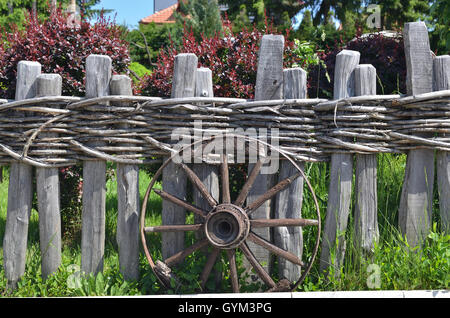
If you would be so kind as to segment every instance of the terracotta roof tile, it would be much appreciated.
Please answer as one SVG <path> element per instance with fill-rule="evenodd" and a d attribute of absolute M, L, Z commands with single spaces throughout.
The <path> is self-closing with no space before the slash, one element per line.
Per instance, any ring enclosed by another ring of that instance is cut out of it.
<path fill-rule="evenodd" d="M 173 14 L 177 9 L 179 4 L 175 4 L 165 9 L 159 11 L 151 15 L 140 20 L 140 23 L 144 24 L 148 24 L 152 22 L 159 23 L 174 23 L 175 21 Z"/>

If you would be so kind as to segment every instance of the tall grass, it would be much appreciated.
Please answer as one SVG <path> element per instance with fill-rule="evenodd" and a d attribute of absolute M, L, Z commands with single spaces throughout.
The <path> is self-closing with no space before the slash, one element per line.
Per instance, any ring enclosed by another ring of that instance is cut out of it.
<path fill-rule="evenodd" d="M 433 213 L 433 226 L 422 247 L 411 247 L 398 230 L 398 209 L 403 181 L 406 162 L 406 155 L 380 154 L 376 157 L 378 162 L 377 175 L 379 240 L 376 244 L 372 255 L 364 255 L 358 248 L 353 245 L 354 230 L 352 212 L 349 218 L 348 227 L 345 234 L 346 246 L 346 252 L 343 266 L 337 274 L 331 266 L 328 275 L 320 272 L 318 261 L 313 267 L 310 274 L 299 289 L 303 291 L 334 290 L 402 289 L 406 290 L 419 289 L 448 289 L 450 281 L 450 235 L 441 232 L 439 228 L 439 212 L 437 188 L 435 186 Z M 322 222 L 325 218 L 328 186 L 328 163 L 306 165 L 305 170 L 317 196 L 322 216 Z M 313 217 L 314 205 L 311 194 L 306 188 L 304 194 L 303 217 Z M 305 241 L 305 258 L 310 257 L 312 242 Z M 314 236 L 310 234 L 306 239 L 311 241 Z"/>
<path fill-rule="evenodd" d="M 380 238 L 371 256 L 365 256 L 351 243 L 354 233 L 352 215 L 345 236 L 347 244 L 344 266 L 336 273 L 331 273 L 327 276 L 320 272 L 317 260 L 303 284 L 299 286 L 298 291 L 352 290 L 382 289 L 448 289 L 450 280 L 450 236 L 440 232 L 439 225 L 437 194 L 434 201 L 433 228 L 421 249 L 410 247 L 398 230 L 397 213 L 404 173 L 406 155 L 379 154 L 378 159 L 378 218 Z M 107 182 L 106 217 L 106 232 L 104 270 L 101 275 L 74 279 L 79 277 L 78 271 L 81 261 L 79 244 L 66 244 L 63 249 L 62 262 L 58 272 L 45 281 L 41 279 L 38 219 L 38 213 L 33 209 L 31 216 L 28 240 L 27 264 L 25 274 L 15 291 L 6 291 L 6 279 L 2 265 L 0 271 L 0 295 L 5 296 L 75 296 L 165 294 L 170 292 L 161 287 L 142 253 L 140 257 L 140 278 L 138 282 L 124 281 L 119 269 L 116 236 L 117 204 L 117 187 L 115 177 L 113 173 Z M 183 285 L 176 289 L 176 293 L 193 293 L 198 291 L 198 279 L 206 259 L 203 253 L 195 253 L 187 258 L 183 265 L 174 269 Z M 325 217 L 328 194 L 329 168 L 327 163 L 305 164 L 305 173 L 310 181 L 318 200 L 323 222 Z M 232 292 L 228 279 L 228 262 L 225 255 L 221 255 L 220 261 L 215 265 L 215 271 L 222 274 L 224 279 L 220 281 L 211 277 L 207 284 L 209 290 L 219 292 Z M 3 239 L 6 217 L 8 182 L 0 183 L 0 262 L 3 263 Z M 146 225 L 157 225 L 161 223 L 161 198 L 152 192 L 147 208 Z M 317 231 L 317 227 L 305 227 L 304 232 L 304 262 L 309 262 Z M 302 216 L 306 218 L 316 218 L 314 201 L 309 190 L 305 185 Z M 246 292 L 258 291 L 259 285 L 247 283 L 242 265 L 242 255 L 237 253 L 238 269 L 241 276 L 241 291 Z M 152 253 L 155 259 L 160 259 L 160 235 L 148 234 L 148 242 L 153 246 Z M 151 178 L 142 169 L 139 176 L 141 202 Z M 186 237 L 186 244 L 192 244 L 197 238 L 190 232 Z M 188 213 L 187 222 L 192 223 L 193 215 Z M 6 172 L 5 181 L 9 177 Z"/>

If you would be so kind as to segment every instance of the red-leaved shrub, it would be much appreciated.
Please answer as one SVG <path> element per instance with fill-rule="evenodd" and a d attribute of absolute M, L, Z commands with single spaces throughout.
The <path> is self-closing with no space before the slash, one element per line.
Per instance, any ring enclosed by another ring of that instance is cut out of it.
<path fill-rule="evenodd" d="M 22 60 L 36 61 L 42 64 L 42 73 L 56 73 L 62 75 L 63 95 L 76 96 L 85 96 L 85 60 L 91 54 L 99 54 L 111 56 L 114 73 L 126 73 L 130 62 L 128 50 L 128 43 L 124 41 L 124 30 L 113 22 L 100 17 L 96 23 L 92 24 L 82 19 L 80 25 L 76 27 L 69 23 L 66 15 L 60 9 L 52 13 L 49 18 L 40 22 L 29 13 L 23 32 L 13 27 L 14 31 L 3 35 L 5 41 L 0 42 L 0 98 L 14 99 L 15 93 L 17 64 Z M 80 233 L 81 221 L 82 169 L 81 165 L 60 169 L 60 181 L 62 229 L 65 238 L 70 241 Z"/>
<path fill-rule="evenodd" d="M 29 14 L 23 31 L 16 30 L 4 35 L 6 41 L 0 44 L 0 86 L 1 90 L 0 98 L 14 98 L 17 64 L 22 60 L 36 61 L 42 64 L 42 73 L 56 73 L 61 75 L 63 79 L 63 95 L 83 96 L 85 92 L 85 87 L 84 83 L 86 58 L 91 54 L 101 54 L 110 56 L 113 62 L 113 70 L 117 73 L 126 73 L 130 60 L 127 44 L 124 39 L 124 30 L 112 21 L 100 17 L 96 23 L 92 24 L 83 19 L 78 28 L 67 22 L 67 16 L 60 9 L 52 13 L 49 18 L 43 21 L 39 21 Z"/>
<path fill-rule="evenodd" d="M 324 52 L 319 53 L 320 58 L 325 62 L 331 81 L 329 82 L 326 78 L 324 68 L 320 69 L 316 66 L 309 70 L 308 78 L 309 86 L 309 97 L 319 97 L 332 98 L 334 71 L 336 56 L 342 49 L 354 50 L 360 52 L 360 64 L 371 64 L 377 69 L 377 94 L 389 94 L 406 93 L 406 65 L 403 39 L 401 35 L 393 36 L 389 37 L 379 33 L 375 33 L 364 37 L 358 37 L 343 45 L 338 44 L 334 47 Z"/>
<path fill-rule="evenodd" d="M 225 97 L 246 98 L 250 99 L 254 97 L 259 46 L 263 34 L 268 33 L 276 34 L 280 32 L 270 25 L 266 26 L 266 30 L 258 30 L 255 26 L 252 30 L 245 29 L 236 33 L 231 31 L 230 23 L 225 20 L 223 24 L 226 35 L 217 34 L 210 38 L 203 37 L 201 41 L 196 40 L 193 33 L 185 28 L 184 32 L 185 36 L 181 48 L 177 49 L 174 44 L 167 48 L 161 50 L 157 60 L 156 66 L 151 75 L 146 76 L 136 87 L 136 94 L 152 96 L 169 97 L 171 92 L 174 58 L 179 53 L 194 53 L 198 58 L 200 67 L 205 67 L 211 69 L 213 77 L 214 92 L 215 96 Z M 286 67 L 291 66 L 296 61 L 296 56 L 290 53 L 294 45 L 292 41 L 285 40 L 285 55 L 284 62 Z"/>

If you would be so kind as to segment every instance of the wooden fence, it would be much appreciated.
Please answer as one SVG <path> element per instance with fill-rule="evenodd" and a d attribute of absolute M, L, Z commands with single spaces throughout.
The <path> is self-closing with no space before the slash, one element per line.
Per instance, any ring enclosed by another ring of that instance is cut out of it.
<path fill-rule="evenodd" d="M 408 96 L 376 96 L 376 70 L 372 65 L 359 65 L 359 52 L 344 50 L 336 57 L 334 88 L 334 100 L 306 99 L 306 72 L 300 68 L 283 70 L 284 37 L 275 35 L 264 35 L 260 47 L 255 100 L 213 97 L 211 70 L 198 67 L 197 57 L 192 54 L 176 55 L 171 99 L 132 96 L 130 77 L 111 74 L 111 58 L 92 54 L 86 60 L 86 98 L 61 96 L 62 78 L 55 74 L 41 74 L 41 65 L 36 62 L 20 62 L 17 69 L 17 83 L 15 101 L 0 101 L 0 163 L 10 165 L 7 217 L 3 248 L 3 264 L 10 287 L 14 287 L 25 271 L 28 223 L 31 209 L 33 166 L 36 170 L 40 239 L 42 259 L 42 276 L 47 277 L 61 265 L 61 234 L 58 168 L 83 162 L 83 199 L 81 257 L 81 270 L 87 273 L 102 272 L 105 240 L 106 161 L 117 162 L 118 206 L 117 235 L 120 269 L 126 279 L 139 279 L 138 261 L 140 252 L 139 227 L 140 210 L 138 176 L 140 164 L 153 163 L 169 156 L 171 147 L 170 138 L 174 129 L 183 128 L 194 135 L 195 126 L 200 121 L 205 130 L 213 128 L 217 130 L 259 128 L 276 129 L 280 149 L 303 167 L 305 162 L 330 161 L 330 182 L 320 259 L 321 269 L 342 265 L 346 244 L 344 238 L 350 211 L 353 173 L 355 169 L 355 244 L 369 252 L 378 238 L 377 209 L 377 153 L 408 153 L 399 213 L 400 229 L 411 245 L 419 244 L 430 227 L 435 155 L 442 227 L 448 229 L 450 218 L 450 141 L 447 135 L 450 131 L 450 56 L 433 57 L 429 47 L 428 34 L 424 22 L 405 24 L 404 34 L 407 71 Z M 253 214 L 254 218 L 300 218 L 304 180 L 301 176 L 273 198 L 262 203 Z M 301 259 L 303 246 L 301 228 L 279 227 L 271 234 L 268 228 L 254 229 L 257 235 Z M 279 174 L 260 174 L 248 194 L 247 204 L 251 204 L 276 183 L 296 173 L 289 161 L 280 161 Z M 186 184 L 188 177 L 180 166 L 172 163 L 164 168 L 162 179 L 163 190 L 180 198 L 188 196 Z M 219 167 L 202 163 L 191 167 L 215 200 L 219 200 Z M 166 259 L 184 249 L 184 233 L 162 233 L 162 256 Z M 183 207 L 163 199 L 162 224 L 185 224 L 185 212 Z M 280 258 L 278 274 L 293 282 L 301 275 L 301 266 Z M 249 241 L 248 246 L 263 269 L 268 272 L 269 251 Z M 193 205 L 207 210 L 209 201 L 194 187 Z"/>

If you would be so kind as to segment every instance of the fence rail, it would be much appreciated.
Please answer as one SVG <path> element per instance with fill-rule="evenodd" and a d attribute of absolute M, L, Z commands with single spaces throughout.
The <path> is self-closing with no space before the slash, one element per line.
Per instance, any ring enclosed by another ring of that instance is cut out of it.
<path fill-rule="evenodd" d="M 417 244 L 429 227 L 431 209 L 429 204 L 434 178 L 434 152 L 437 151 L 437 170 L 442 226 L 448 229 L 450 218 L 450 156 L 450 56 L 431 57 L 425 24 L 411 23 L 405 25 L 405 37 L 408 72 L 408 96 L 391 95 L 385 96 L 375 95 L 376 71 L 371 65 L 359 65 L 359 52 L 344 50 L 337 57 L 333 100 L 306 99 L 306 73 L 300 69 L 282 70 L 282 53 L 284 39 L 280 36 L 267 35 L 262 38 L 255 100 L 213 97 L 211 71 L 197 68 L 198 60 L 192 53 L 176 56 L 172 95 L 170 99 L 131 95 L 131 81 L 127 76 L 111 75 L 111 61 L 109 57 L 92 55 L 86 61 L 86 98 L 61 96 L 61 79 L 59 75 L 41 74 L 41 65 L 36 62 L 22 62 L 18 64 L 16 97 L 14 101 L 0 99 L 0 163 L 11 165 L 3 264 L 8 279 L 13 288 L 25 271 L 26 241 L 32 194 L 32 166 L 37 168 L 39 215 L 44 278 L 60 265 L 61 238 L 59 208 L 59 184 L 57 168 L 84 162 L 82 265 L 83 271 L 96 273 L 102 270 L 104 245 L 105 187 L 106 160 L 117 163 L 119 201 L 118 236 L 121 270 L 126 278 L 138 279 L 139 231 L 139 206 L 138 165 L 159 162 L 169 156 L 174 146 L 173 132 L 178 130 L 195 141 L 201 139 L 204 133 L 224 133 L 232 129 L 246 133 L 252 130 L 264 129 L 270 140 L 275 140 L 283 152 L 300 163 L 331 161 L 329 197 L 322 247 L 321 264 L 325 270 L 331 263 L 340 266 L 345 247 L 340 239 L 337 256 L 332 256 L 331 250 L 347 227 L 353 174 L 353 155 L 356 155 L 356 187 L 357 197 L 355 212 L 358 244 L 369 251 L 378 237 L 376 190 L 376 153 L 407 153 L 408 160 L 400 210 L 400 228 L 412 244 Z M 299 217 L 302 203 L 303 180 L 299 177 L 293 192 L 280 192 L 275 203 L 260 207 L 254 217 L 269 218 L 273 205 L 287 217 Z M 169 165 L 163 173 L 163 186 L 168 192 L 186 196 L 186 176 Z M 300 256 L 302 252 L 301 230 L 288 235 L 261 233 L 263 237 Z M 193 165 L 208 190 L 218 195 L 218 170 L 203 163 Z M 183 233 L 166 237 L 165 258 L 175 254 L 183 243 Z M 291 280 L 298 276 L 299 268 L 280 261 L 280 273 Z M 271 176 L 257 183 L 263 192 L 276 182 Z M 163 205 L 163 223 L 166 216 L 175 213 L 170 205 Z M 268 257 L 251 246 L 261 263 Z M 287 174 L 283 165 L 280 169 L 280 178 Z M 197 206 L 204 204 L 197 194 Z"/>
<path fill-rule="evenodd" d="M 450 133 L 449 114 L 450 89 L 413 96 L 385 95 L 355 96 L 332 101 L 313 99 L 290 99 L 263 101 L 259 102 L 217 97 L 207 98 L 198 97 L 192 98 L 161 99 L 152 97 L 130 96 L 110 96 L 99 98 L 43 97 L 20 101 L 6 102 L 0 105 L 0 112 L 5 114 L 0 123 L 0 163 L 7 164 L 19 161 L 37 167 L 47 168 L 69 166 L 82 161 L 100 159 L 118 163 L 139 164 L 153 163 L 156 157 L 168 156 L 173 145 L 171 138 L 174 130 L 181 129 L 194 140 L 203 132 L 222 134 L 231 129 L 242 129 L 244 133 L 251 129 L 266 129 L 270 138 L 272 130 L 276 130 L 281 150 L 287 152 L 295 159 L 310 162 L 330 161 L 333 153 L 367 154 L 380 153 L 405 153 L 413 149 L 431 149 L 445 151 L 450 151 L 450 139 L 444 135 Z M 104 142 L 107 146 L 88 147 L 91 141 Z M 56 132 L 57 137 L 43 136 L 42 132 Z M 110 103 L 126 103 L 128 106 L 111 106 Z M 435 134 L 432 139 L 423 137 L 423 133 Z M 132 143 L 133 147 L 124 147 L 122 143 Z"/>

